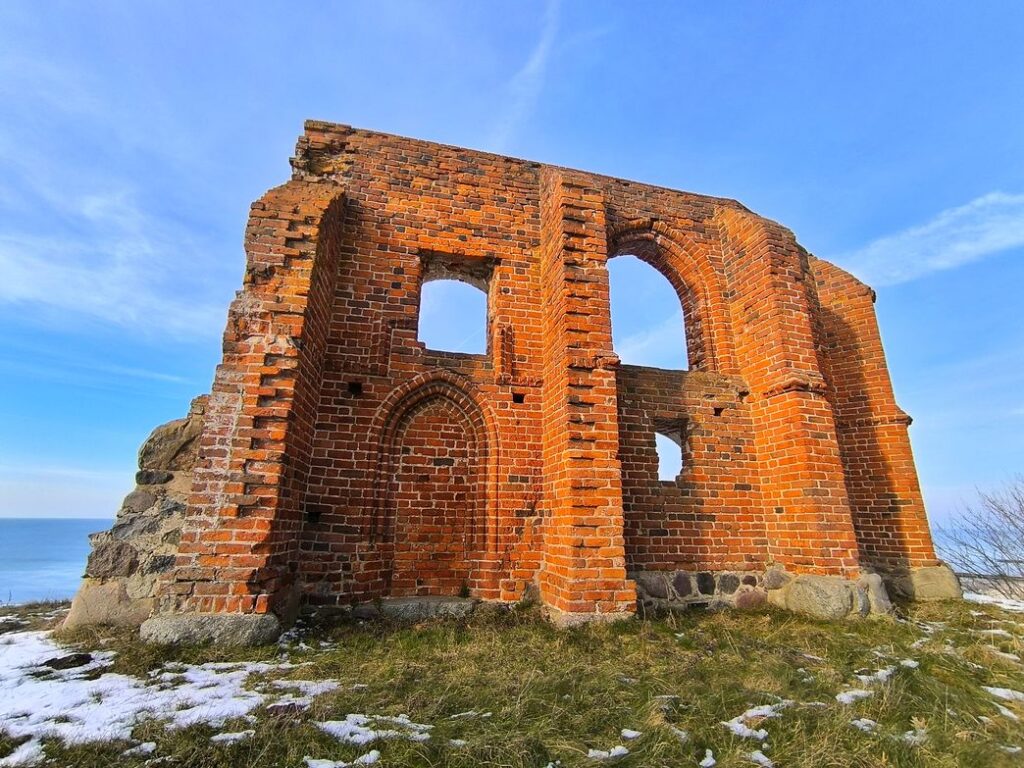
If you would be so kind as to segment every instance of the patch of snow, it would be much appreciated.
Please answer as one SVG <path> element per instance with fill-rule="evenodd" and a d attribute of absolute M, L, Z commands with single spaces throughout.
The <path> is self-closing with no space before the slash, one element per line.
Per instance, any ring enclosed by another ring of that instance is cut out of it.
<path fill-rule="evenodd" d="M 255 730 L 248 730 L 237 732 L 220 733 L 211 737 L 210 741 L 213 743 L 224 744 L 229 744 L 236 743 L 250 739 L 255 735 Z"/>
<path fill-rule="evenodd" d="M 17 632 L 0 635 L 0 690 L 17 691 L 17 696 L 0 696 L 0 728 L 14 738 L 30 737 L 15 752 L 0 760 L 0 767 L 36 762 L 42 757 L 41 744 L 44 739 L 58 739 L 69 745 L 119 740 L 130 741 L 133 728 L 144 719 L 163 720 L 169 728 L 182 728 L 201 723 L 219 729 L 230 719 L 246 717 L 268 699 L 269 693 L 247 688 L 249 676 L 295 667 L 289 664 L 253 663 L 169 664 L 149 675 L 147 680 L 102 671 L 112 663 L 113 652 L 93 652 L 87 665 L 65 670 L 53 670 L 41 665 L 67 651 L 52 640 L 49 632 Z"/>
<path fill-rule="evenodd" d="M 872 674 L 868 675 L 859 674 L 854 676 L 864 684 L 881 683 L 886 682 L 895 672 L 895 667 L 886 667 L 879 670 Z"/>
<path fill-rule="evenodd" d="M 752 762 L 764 768 L 774 768 L 774 762 L 770 759 L 760 750 L 756 750 L 748 755 L 748 759 Z"/>
<path fill-rule="evenodd" d="M 337 689 L 341 686 L 338 682 L 331 680 L 315 681 L 283 679 L 285 680 L 275 680 L 270 684 L 275 687 L 290 690 L 296 690 L 302 693 L 304 697 L 314 697 Z"/>
<path fill-rule="evenodd" d="M 493 712 L 480 712 L 476 710 L 471 710 L 462 712 L 451 715 L 449 719 L 456 720 L 460 719 L 479 718 L 484 719 L 492 717 Z"/>
<path fill-rule="evenodd" d="M 1024 702 L 1024 693 L 1013 689 L 994 687 L 989 687 L 983 686 L 983 689 L 987 692 L 999 698 L 1010 701 L 1020 701 Z"/>
<path fill-rule="evenodd" d="M 916 728 L 906 732 L 899 738 L 904 742 L 911 746 L 919 746 L 923 744 L 927 741 L 927 733 L 925 729 L 921 728 Z"/>
<path fill-rule="evenodd" d="M 317 724 L 322 730 L 340 741 L 356 745 L 364 745 L 377 740 L 402 739 L 419 742 L 427 741 L 430 737 L 429 731 L 434 726 L 415 723 L 411 721 L 407 715 L 403 714 L 396 717 L 386 716 L 368 716 L 360 714 L 350 714 L 343 720 L 326 721 Z"/>
<path fill-rule="evenodd" d="M 981 604 L 993 605 L 1012 612 L 1024 612 L 1024 601 L 975 593 L 968 592 L 963 595 L 965 600 Z"/>
<path fill-rule="evenodd" d="M 805 658 L 814 661 L 820 662 L 824 662 L 825 660 L 824 658 L 813 654 L 807 653 L 800 654 Z"/>
<path fill-rule="evenodd" d="M 354 766 L 370 765 L 378 762 L 381 756 L 379 750 L 372 750 L 350 762 L 321 759 L 315 759 L 308 756 L 304 758 L 304 762 L 307 768 L 350 768 Z"/>
<path fill-rule="evenodd" d="M 992 629 L 975 630 L 976 634 L 986 635 L 995 637 L 1008 638 L 1013 638 L 1012 634 L 1006 630 L 1001 628 L 996 628 Z"/>
<path fill-rule="evenodd" d="M 154 753 L 157 748 L 157 744 L 154 742 L 146 742 L 137 745 L 122 752 L 122 756 L 128 757 L 135 756 L 147 756 Z"/>
<path fill-rule="evenodd" d="M 866 733 L 870 733 L 874 731 L 878 725 L 877 722 L 867 718 L 861 718 L 851 721 L 851 725 Z"/>
<path fill-rule="evenodd" d="M 853 689 L 839 693 L 835 697 L 840 704 L 848 705 L 860 700 L 867 698 L 873 695 L 873 691 L 861 689 Z"/>
<path fill-rule="evenodd" d="M 904 659 L 900 661 L 900 665 L 907 668 L 914 669 L 918 668 L 920 665 L 918 661 L 911 659 Z"/>
<path fill-rule="evenodd" d="M 1016 654 L 1012 653 L 1003 652 L 993 648 L 988 648 L 988 652 L 998 657 L 1011 661 L 1016 662 L 1020 662 L 1021 660 L 1020 656 Z"/>
<path fill-rule="evenodd" d="M 748 726 L 746 721 L 755 720 L 759 722 L 769 718 L 778 717 L 781 710 L 793 704 L 793 701 L 785 700 L 773 705 L 763 705 L 751 708 L 740 715 L 728 721 L 721 723 L 737 736 L 741 738 L 751 738 L 763 741 L 769 736 L 765 729 L 754 729 Z"/>
<path fill-rule="evenodd" d="M 1001 715 L 1013 721 L 1019 721 L 1020 718 L 1011 710 L 1006 707 L 999 704 L 996 704 L 997 709 Z"/>
<path fill-rule="evenodd" d="M 682 742 L 686 742 L 689 738 L 688 732 L 684 730 L 674 726 L 670 726 L 670 729 L 675 736 Z"/>
<path fill-rule="evenodd" d="M 604 760 L 617 759 L 626 756 L 630 751 L 622 745 L 618 745 L 607 751 L 603 750 L 591 749 L 588 751 L 587 758 L 594 760 Z"/>
<path fill-rule="evenodd" d="M 712 750 L 706 749 L 704 758 L 698 764 L 699 768 L 713 768 L 718 764 L 714 757 Z"/>
<path fill-rule="evenodd" d="M 21 744 L 12 752 L 0 760 L 0 766 L 8 766 L 31 765 L 41 760 L 44 756 L 43 748 L 41 742 L 36 739 L 31 739 Z"/>
<path fill-rule="evenodd" d="M 1023 751 L 1021 746 L 1000 745 L 999 748 L 1002 751 L 1008 754 L 1014 755 L 1019 754 Z"/>
<path fill-rule="evenodd" d="M 453 747 L 458 748 L 464 747 L 468 745 L 468 741 L 461 739 L 449 739 L 449 745 Z"/>
<path fill-rule="evenodd" d="M 625 728 L 623 728 L 620 733 L 621 738 L 628 740 L 634 740 L 642 736 L 642 732 Z"/>

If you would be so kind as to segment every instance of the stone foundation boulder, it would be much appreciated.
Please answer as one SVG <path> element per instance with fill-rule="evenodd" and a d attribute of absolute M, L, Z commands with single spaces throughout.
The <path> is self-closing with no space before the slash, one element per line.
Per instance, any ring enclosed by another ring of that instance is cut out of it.
<path fill-rule="evenodd" d="M 836 576 L 825 576 L 809 574 L 792 575 L 775 568 L 771 578 L 765 578 L 771 586 L 767 591 L 768 602 L 775 606 L 821 619 L 828 620 L 891 614 L 893 609 L 884 584 L 879 574 L 865 572 L 855 581 Z"/>
<path fill-rule="evenodd" d="M 141 625 L 140 638 L 146 642 L 161 645 L 181 645 L 211 644 L 231 646 L 255 646 L 273 643 L 281 634 L 281 624 L 274 614 L 233 614 L 181 613 L 158 615 L 148 619 Z"/>
<path fill-rule="evenodd" d="M 886 578 L 889 589 L 896 595 L 903 598 L 919 601 L 932 601 L 962 598 L 962 590 L 959 580 L 953 571 L 945 564 L 935 566 L 916 568 L 904 573 L 892 574 Z"/>
<path fill-rule="evenodd" d="M 161 574 L 173 567 L 198 452 L 198 438 L 201 433 L 207 397 L 202 396 L 193 400 L 188 416 L 157 427 L 140 447 L 136 488 L 126 496 L 111 529 L 90 535 L 91 550 L 83 580 L 64 625 L 67 629 L 98 624 L 137 626 L 147 619 L 155 606 L 157 587 Z"/>

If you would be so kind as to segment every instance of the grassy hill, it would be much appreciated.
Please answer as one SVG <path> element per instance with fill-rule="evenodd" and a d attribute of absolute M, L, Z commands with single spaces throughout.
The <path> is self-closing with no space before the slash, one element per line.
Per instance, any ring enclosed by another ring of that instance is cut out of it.
<path fill-rule="evenodd" d="M 143 646 L 130 633 L 106 630 L 61 637 L 61 642 L 93 655 L 67 661 L 81 665 L 60 671 L 38 666 L 10 672 L 10 658 L 52 653 L 47 636 L 31 633 L 55 617 L 52 606 L 6 611 L 0 630 L 0 763 L 44 749 L 46 758 L 61 766 L 285 766 L 371 764 L 386 766 L 695 766 L 713 759 L 720 768 L 773 764 L 779 768 L 846 766 L 1024 766 L 1024 693 L 1024 665 L 1024 617 L 992 606 L 963 603 L 907 607 L 895 618 L 824 623 L 780 612 L 695 612 L 565 631 L 552 628 L 532 609 L 480 610 L 468 620 L 437 620 L 409 626 L 353 621 L 331 628 L 308 628 L 275 647 L 255 650 L 203 648 L 166 649 Z M 21 697 L 26 708 L 48 702 L 48 718 L 32 729 L 10 717 Z M 70 743 L 116 714 L 122 718 L 103 741 Z M 137 709 L 155 709 L 124 724 Z"/>

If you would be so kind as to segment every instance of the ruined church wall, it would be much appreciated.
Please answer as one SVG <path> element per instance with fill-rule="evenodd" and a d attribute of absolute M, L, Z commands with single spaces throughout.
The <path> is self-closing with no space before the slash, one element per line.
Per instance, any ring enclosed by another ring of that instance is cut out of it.
<path fill-rule="evenodd" d="M 411 141 L 358 133 L 347 137 L 345 184 L 350 191 L 340 241 L 337 282 L 330 309 L 331 324 L 316 425 L 311 473 L 306 493 L 307 522 L 300 546 L 300 570 L 308 600 L 315 602 L 359 601 L 394 593 L 395 539 L 401 550 L 404 516 L 440 510 L 441 524 L 433 541 L 420 542 L 434 554 L 438 572 L 448 563 L 463 563 L 449 574 L 422 575 L 422 593 L 437 592 L 430 586 L 445 583 L 448 594 L 458 594 L 463 583 L 475 597 L 517 599 L 535 574 L 536 555 L 520 551 L 528 528 L 539 525 L 540 433 L 538 286 L 532 260 L 539 236 L 536 166 Z M 448 261 L 467 270 L 463 277 L 488 287 L 488 326 L 477 330 L 487 335 L 487 355 L 429 352 L 417 338 L 420 292 L 431 257 L 446 275 Z M 409 444 L 407 423 L 390 424 L 407 400 L 435 380 L 439 370 L 450 372 L 425 408 L 453 408 L 452 397 L 484 424 L 472 452 L 438 428 L 422 449 L 432 453 L 432 467 L 393 486 L 393 473 L 416 446 Z M 448 494 L 437 483 L 437 477 L 451 472 L 451 462 L 478 477 L 472 506 L 461 499 L 437 499 Z M 441 530 L 462 530 L 464 514 L 472 515 L 474 535 L 441 542 Z M 415 582 L 396 591 L 416 594 Z"/>
<path fill-rule="evenodd" d="M 863 565 L 934 562 L 904 424 L 877 421 L 896 415 L 871 309 L 809 257 L 787 230 L 730 202 L 535 163 L 328 124 L 309 123 L 293 160 L 293 179 L 254 204 L 247 236 L 247 280 L 229 312 L 224 358 L 214 382 L 190 505 L 175 568 L 164 592 L 165 608 L 210 612 L 288 612 L 297 603 L 344 604 L 400 595 L 463 594 L 513 601 L 536 584 L 546 605 L 568 617 L 630 612 L 635 595 L 630 573 L 728 573 L 729 586 L 774 564 L 794 572 L 851 576 Z M 664 371 L 620 365 L 611 344 L 607 260 L 627 253 L 645 260 L 673 284 L 684 312 L 691 371 Z M 430 351 L 416 338 L 423 282 L 455 276 L 488 292 L 485 355 Z M 677 431 L 685 455 L 683 471 L 674 483 L 657 481 L 653 432 Z M 883 492 L 874 478 L 879 460 L 892 470 L 891 489 Z M 876 383 L 860 392 L 849 382 L 859 374 Z M 870 423 L 857 410 L 868 391 Z M 854 345 L 841 339 L 842 324 L 853 328 Z"/>

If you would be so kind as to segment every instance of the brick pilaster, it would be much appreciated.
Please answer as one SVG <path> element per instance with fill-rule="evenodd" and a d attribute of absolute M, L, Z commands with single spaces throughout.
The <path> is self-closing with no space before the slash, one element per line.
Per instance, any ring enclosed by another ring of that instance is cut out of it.
<path fill-rule="evenodd" d="M 559 169 L 544 169 L 541 193 L 542 245 L 541 265 L 544 300 L 544 502 L 550 516 L 545 526 L 543 566 L 539 577 L 543 601 L 561 614 L 576 617 L 630 613 L 634 610 L 635 588 L 626 580 L 620 468 L 617 457 L 618 437 L 615 371 L 617 359 L 612 352 L 610 321 L 608 314 L 607 244 L 602 194 L 579 179 Z"/>
<path fill-rule="evenodd" d="M 875 292 L 852 276 L 827 262 L 812 258 L 811 263 L 820 302 L 819 313 L 820 337 L 818 346 L 828 363 L 829 397 L 835 413 L 845 476 L 859 546 L 865 563 L 886 571 L 907 568 L 937 565 L 908 433 L 910 419 L 896 404 L 874 309 Z"/>
<path fill-rule="evenodd" d="M 719 212 L 725 257 L 732 279 L 731 304 L 741 370 L 751 388 L 750 407 L 756 424 L 755 443 L 761 469 L 761 485 L 770 555 L 780 564 L 798 571 L 843 575 L 858 569 L 858 554 L 843 477 L 835 422 L 815 348 L 809 269 L 803 252 L 785 228 L 731 207 Z"/>

